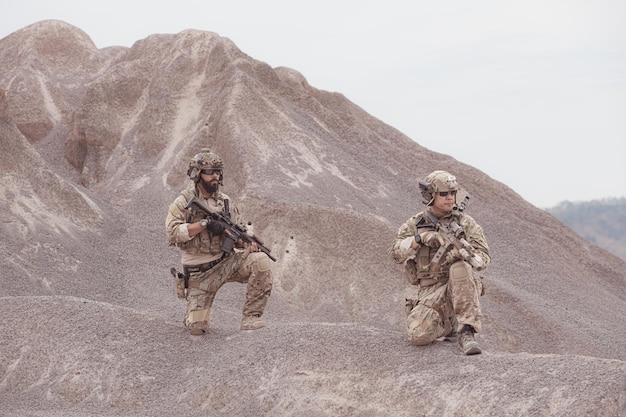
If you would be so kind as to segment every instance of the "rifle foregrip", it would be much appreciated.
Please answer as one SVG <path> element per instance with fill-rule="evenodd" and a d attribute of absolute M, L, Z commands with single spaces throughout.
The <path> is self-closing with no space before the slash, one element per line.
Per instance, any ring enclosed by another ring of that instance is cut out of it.
<path fill-rule="evenodd" d="M 476 271 L 480 271 L 484 269 L 483 263 L 481 259 L 479 257 L 475 256 L 473 256 L 470 260 L 469 262 Z"/>

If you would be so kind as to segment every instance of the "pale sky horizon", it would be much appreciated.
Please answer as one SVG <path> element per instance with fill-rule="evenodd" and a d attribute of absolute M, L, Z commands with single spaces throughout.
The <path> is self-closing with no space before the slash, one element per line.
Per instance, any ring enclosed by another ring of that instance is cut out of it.
<path fill-rule="evenodd" d="M 410 1 L 324 0 L 303 4 L 287 0 L 245 1 L 183 0 L 173 3 L 161 0 L 135 1 L 24 0 L 4 5 L 0 21 L 0 39 L 31 24 L 48 19 L 63 20 L 88 34 L 98 47 L 127 46 L 156 33 L 178 33 L 189 28 L 212 32 L 231 39 L 244 53 L 273 67 L 284 66 L 298 70 L 314 88 L 340 93 L 372 115 L 399 130 L 424 147 L 451 156 L 478 169 L 511 188 L 536 207 L 547 208 L 564 201 L 581 201 L 626 197 L 626 24 L 626 2 L 615 0 L 580 1 L 574 0 L 531 0 L 522 2 L 493 0 L 432 2 L 420 0 Z"/>

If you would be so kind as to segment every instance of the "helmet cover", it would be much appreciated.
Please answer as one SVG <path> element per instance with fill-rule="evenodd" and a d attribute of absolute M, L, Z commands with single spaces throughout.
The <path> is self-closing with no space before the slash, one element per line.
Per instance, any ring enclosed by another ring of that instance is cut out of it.
<path fill-rule="evenodd" d="M 222 181 L 223 162 L 220 156 L 214 153 L 208 148 L 202 148 L 200 152 L 193 157 L 190 161 L 188 167 L 187 175 L 192 181 L 197 182 L 200 178 L 200 173 L 204 170 L 220 170 L 220 184 Z"/>
<path fill-rule="evenodd" d="M 435 193 L 450 191 L 458 191 L 459 189 L 455 176 L 446 171 L 436 170 L 429 174 L 424 180 L 419 182 L 419 186 L 421 194 L 424 199 L 424 204 L 431 205 L 433 202 Z"/>

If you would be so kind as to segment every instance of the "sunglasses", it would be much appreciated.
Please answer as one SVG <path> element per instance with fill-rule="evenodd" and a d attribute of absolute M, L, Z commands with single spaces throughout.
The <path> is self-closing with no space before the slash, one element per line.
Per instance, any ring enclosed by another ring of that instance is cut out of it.
<path fill-rule="evenodd" d="M 456 190 L 452 190 L 454 191 L 438 192 L 438 194 L 439 196 L 444 197 L 448 196 L 448 194 L 451 194 L 452 196 L 456 196 L 457 192 Z"/>
<path fill-rule="evenodd" d="M 217 169 L 206 169 L 201 171 L 202 173 L 208 175 L 212 175 L 216 173 L 219 174 L 221 174 L 221 170 Z"/>

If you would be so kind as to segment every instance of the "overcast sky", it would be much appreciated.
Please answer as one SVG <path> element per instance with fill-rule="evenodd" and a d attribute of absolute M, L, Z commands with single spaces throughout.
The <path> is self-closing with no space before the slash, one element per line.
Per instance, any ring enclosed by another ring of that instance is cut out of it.
<path fill-rule="evenodd" d="M 208 0 L 150 1 L 6 0 L 0 15 L 0 38 L 33 23 L 47 19 L 60 19 L 85 31 L 99 48 L 116 45 L 127 46 L 154 33 L 177 33 L 188 28 L 215 32 L 230 39 L 245 53 L 272 66 L 286 66 L 301 72 L 313 87 L 341 93 L 375 117 L 400 130 L 421 145 L 471 165 L 508 186 L 537 207 L 546 208 L 563 201 L 583 201 L 626 195 L 626 0 L 536 0 L 518 1 L 488 0 L 413 1 L 321 0 L 303 3 L 292 0 Z"/>

